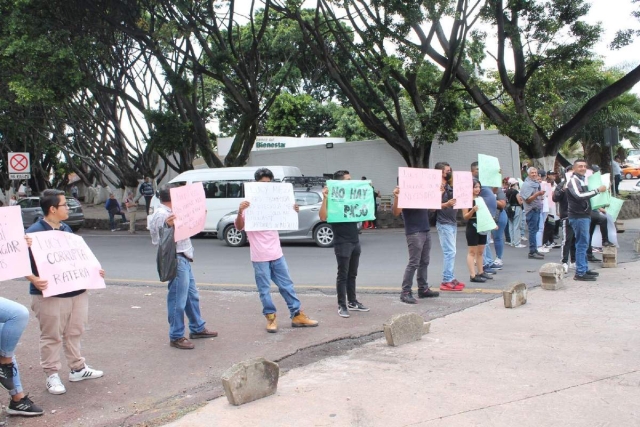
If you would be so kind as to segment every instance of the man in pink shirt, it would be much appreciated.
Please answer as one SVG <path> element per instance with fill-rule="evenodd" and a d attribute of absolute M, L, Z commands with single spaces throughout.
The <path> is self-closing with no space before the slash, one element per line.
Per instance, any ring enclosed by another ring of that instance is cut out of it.
<path fill-rule="evenodd" d="M 307 317 L 301 309 L 301 305 L 295 291 L 289 274 L 288 267 L 281 248 L 278 231 L 246 231 L 250 246 L 250 254 L 255 273 L 256 282 L 263 308 L 263 313 L 267 319 L 267 332 L 273 333 L 277 332 L 276 309 L 271 298 L 270 290 L 272 281 L 276 284 L 289 309 L 293 327 L 317 327 L 318 322 Z M 240 204 L 235 224 L 237 230 L 243 230 L 245 225 L 244 212 L 250 205 L 249 201 L 244 201 Z M 271 182 L 274 178 L 272 172 L 266 168 L 261 168 L 255 172 L 254 178 L 258 182 Z M 298 212 L 298 206 L 294 204 L 294 209 Z"/>

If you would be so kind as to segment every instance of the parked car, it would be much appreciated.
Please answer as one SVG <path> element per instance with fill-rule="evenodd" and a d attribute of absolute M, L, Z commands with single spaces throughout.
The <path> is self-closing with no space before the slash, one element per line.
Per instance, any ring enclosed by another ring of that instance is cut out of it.
<path fill-rule="evenodd" d="M 311 187 L 302 189 L 298 188 L 294 188 L 295 200 L 299 207 L 299 229 L 294 231 L 279 231 L 280 240 L 313 240 L 319 247 L 328 247 L 332 246 L 334 237 L 331 225 L 320 220 L 319 213 L 322 202 L 322 187 Z M 217 228 L 217 236 L 219 240 L 224 240 L 226 244 L 233 247 L 244 246 L 247 242 L 246 232 L 237 230 L 234 224 L 238 212 L 236 210 L 223 216 L 218 223 Z"/>
<path fill-rule="evenodd" d="M 627 165 L 622 168 L 622 177 L 626 179 L 639 178 L 640 176 L 640 166 L 637 166 Z"/>
<path fill-rule="evenodd" d="M 40 197 L 27 197 L 18 200 L 17 204 L 21 209 L 23 225 L 25 229 L 32 225 L 44 216 L 43 212 L 40 206 Z M 70 226 L 74 232 L 78 231 L 84 224 L 84 214 L 80 202 L 72 197 L 66 197 L 67 204 L 69 209 L 69 218 L 63 222 Z"/>

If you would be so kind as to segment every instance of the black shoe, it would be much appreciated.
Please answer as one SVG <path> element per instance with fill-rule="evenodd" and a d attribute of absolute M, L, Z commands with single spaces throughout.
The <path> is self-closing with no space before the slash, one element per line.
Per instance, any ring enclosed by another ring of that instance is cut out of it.
<path fill-rule="evenodd" d="M 615 245 L 613 243 L 606 241 L 607 242 L 603 242 L 602 245 L 604 247 L 615 247 Z"/>
<path fill-rule="evenodd" d="M 532 253 L 529 253 L 528 256 L 529 259 L 544 259 L 544 255 L 540 253 L 536 252 Z"/>
<path fill-rule="evenodd" d="M 41 408 L 36 405 L 29 399 L 28 395 L 27 395 L 18 401 L 14 401 L 11 399 L 9 404 L 6 410 L 7 414 L 13 415 L 26 416 L 41 416 L 44 412 Z"/>
<path fill-rule="evenodd" d="M 485 272 L 484 272 L 480 274 L 475 277 L 482 277 L 487 280 L 493 280 L 493 277 Z"/>
<path fill-rule="evenodd" d="M 426 298 L 439 297 L 439 293 L 440 292 L 431 290 L 431 288 L 426 288 L 426 290 L 418 290 L 418 297 L 421 298 Z"/>
<path fill-rule="evenodd" d="M 15 387 L 13 380 L 15 374 L 16 368 L 12 362 L 7 364 L 0 364 L 0 384 L 5 390 L 10 391 L 14 389 Z"/>
<path fill-rule="evenodd" d="M 409 304 L 417 304 L 417 302 L 410 292 L 408 293 L 402 293 L 400 299 L 403 302 Z"/>
<path fill-rule="evenodd" d="M 367 312 L 371 310 L 359 302 L 355 301 L 356 302 L 349 302 L 347 306 L 348 310 L 351 311 L 356 311 Z"/>
<path fill-rule="evenodd" d="M 596 257 L 592 255 L 588 255 L 587 260 L 590 262 L 602 262 L 602 260 L 601 260 Z"/>
<path fill-rule="evenodd" d="M 574 280 L 581 281 L 596 281 L 596 277 L 595 276 L 583 275 L 577 275 L 577 273 L 574 277 Z"/>
<path fill-rule="evenodd" d="M 470 277 L 470 281 L 476 283 L 485 283 L 487 279 L 479 275 L 477 275 L 473 277 Z"/>
<path fill-rule="evenodd" d="M 339 317 L 340 316 L 346 318 L 350 317 L 347 307 L 344 306 L 340 306 L 338 310 Z"/>
<path fill-rule="evenodd" d="M 596 277 L 600 276 L 599 275 L 599 273 L 591 270 L 587 270 L 585 274 L 586 275 Z"/>

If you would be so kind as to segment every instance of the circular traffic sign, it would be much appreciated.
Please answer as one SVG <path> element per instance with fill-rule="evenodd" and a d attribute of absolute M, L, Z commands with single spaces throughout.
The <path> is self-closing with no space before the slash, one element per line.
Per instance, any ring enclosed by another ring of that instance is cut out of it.
<path fill-rule="evenodd" d="M 29 161 L 25 155 L 21 154 L 14 154 L 10 159 L 10 167 L 18 173 L 21 172 L 25 171 L 28 167 L 29 165 Z"/>

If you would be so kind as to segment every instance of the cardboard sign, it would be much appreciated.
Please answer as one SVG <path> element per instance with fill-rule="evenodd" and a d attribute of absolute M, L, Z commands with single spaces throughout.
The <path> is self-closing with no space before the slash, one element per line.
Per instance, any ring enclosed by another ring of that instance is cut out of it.
<path fill-rule="evenodd" d="M 399 167 L 399 184 L 400 192 L 398 202 L 398 208 L 421 209 L 441 209 L 442 194 L 440 190 L 442 179 L 442 170 L 417 168 Z"/>
<path fill-rule="evenodd" d="M 482 197 L 475 198 L 475 201 L 478 208 L 476 212 L 477 221 L 476 224 L 476 229 L 478 233 L 493 231 L 497 226 L 497 225 L 490 212 L 487 206 Z"/>
<path fill-rule="evenodd" d="M 609 214 L 612 218 L 614 222 L 616 221 L 623 205 L 624 201 L 624 200 L 612 197 L 610 200 L 610 204 L 609 205 L 606 209 L 607 214 Z"/>
<path fill-rule="evenodd" d="M 98 289 L 106 287 L 104 280 L 100 275 L 101 265 L 82 238 L 72 233 L 55 230 L 27 234 L 33 239 L 31 249 L 38 271 L 39 277 L 48 281 L 48 287 L 43 292 L 43 296 L 47 297 L 84 289 Z"/>
<path fill-rule="evenodd" d="M 482 154 L 478 154 L 478 163 L 479 179 L 482 186 L 489 187 L 502 187 L 502 179 L 501 170 L 498 158 Z"/>
<path fill-rule="evenodd" d="M 27 244 L 24 237 L 24 230 L 22 221 L 21 210 L 19 206 L 0 207 L 0 281 L 9 280 L 33 274 L 32 273 Z"/>
<path fill-rule="evenodd" d="M 194 183 L 183 186 L 170 189 L 171 197 L 172 212 L 176 217 L 174 238 L 176 242 L 193 236 L 203 231 L 206 219 L 206 201 L 204 189 L 202 183 Z"/>
<path fill-rule="evenodd" d="M 606 191 L 601 193 L 600 193 L 590 199 L 591 208 L 594 209 L 610 205 L 611 195 Z M 608 185 L 603 183 L 602 176 L 599 171 L 588 177 L 588 190 L 594 190 L 603 185 Z"/>
<path fill-rule="evenodd" d="M 250 207 L 244 211 L 245 217 L 245 231 L 288 230 L 298 230 L 298 214 L 294 209 L 295 199 L 292 183 L 266 182 L 251 182 L 244 184 L 245 195 L 246 200 L 250 202 Z"/>
<path fill-rule="evenodd" d="M 327 206 L 327 223 L 356 222 L 375 220 L 375 200 L 372 187 L 369 181 L 339 180 L 327 180 L 328 195 Z"/>
<path fill-rule="evenodd" d="M 458 209 L 465 208 L 469 209 L 473 207 L 473 178 L 471 172 L 463 171 L 453 171 L 453 197 L 456 201 L 455 208 Z"/>

